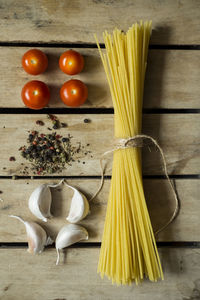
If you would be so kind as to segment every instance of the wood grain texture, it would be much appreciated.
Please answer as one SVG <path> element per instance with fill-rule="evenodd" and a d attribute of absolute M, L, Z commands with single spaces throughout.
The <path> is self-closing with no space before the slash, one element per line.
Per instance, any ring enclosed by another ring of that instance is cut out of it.
<path fill-rule="evenodd" d="M 122 287 L 113 286 L 110 281 L 106 278 L 102 280 L 96 272 L 97 268 L 99 249 L 68 249 L 66 252 L 65 261 L 63 264 L 63 254 L 61 257 L 61 264 L 55 267 L 56 253 L 54 249 L 49 249 L 42 254 L 37 256 L 33 256 L 28 253 L 23 249 L 0 249 L 1 272 L 0 270 L 1 277 L 0 296 L 2 300 L 9 300 L 14 299 L 18 300 L 25 299 L 36 300 L 40 299 L 49 300 L 68 300 L 89 300 L 94 299 L 103 300 L 120 299 L 127 300 L 133 299 L 141 300 L 152 299 L 156 300 L 165 299 L 174 300 L 197 299 L 200 292 L 200 262 L 199 257 L 200 253 L 200 249 L 174 249 L 168 248 L 159 250 L 160 255 L 164 271 L 165 280 L 154 283 L 146 281 L 141 285 L 137 287 L 135 285 Z"/>
<path fill-rule="evenodd" d="M 144 104 L 144 108 L 199 108 L 199 100 L 200 86 L 198 80 L 200 76 L 200 51 L 168 50 L 149 50 L 148 65 L 145 84 Z M 1 84 L 0 95 L 0 107 L 24 107 L 21 97 L 21 90 L 26 82 L 35 79 L 43 81 L 49 86 L 51 94 L 51 98 L 49 103 L 49 107 L 66 107 L 60 99 L 59 91 L 63 83 L 72 77 L 65 75 L 58 67 L 59 56 L 68 49 L 60 48 L 40 48 L 47 54 L 49 61 L 49 66 L 47 72 L 36 77 L 27 74 L 21 66 L 21 59 L 23 55 L 29 48 L 22 47 L 0 47 L 0 58 L 1 62 L 0 75 Z M 112 107 L 112 102 L 106 78 L 100 58 L 97 49 L 78 49 L 78 51 L 84 55 L 85 61 L 85 67 L 83 73 L 74 77 L 80 79 L 87 84 L 89 91 L 89 97 L 83 107 Z"/>
<path fill-rule="evenodd" d="M 51 211 L 54 217 L 46 223 L 37 219 L 36 217 L 32 215 L 28 208 L 28 199 L 35 188 L 44 183 L 57 183 L 59 180 L 0 180 L 0 186 L 3 193 L 0 195 L 4 202 L 0 202 L 0 242 L 27 242 L 24 226 L 17 220 L 9 218 L 8 215 L 12 214 L 21 216 L 26 220 L 32 220 L 38 222 L 43 227 L 54 240 L 60 228 L 67 223 L 66 218 L 69 212 L 72 195 L 71 189 L 62 186 L 56 189 L 52 189 L 52 202 Z M 156 237 L 158 241 L 195 241 L 199 240 L 199 233 L 200 221 L 199 217 L 200 203 L 198 200 L 200 191 L 199 180 L 175 180 L 175 184 L 181 205 L 181 209 L 180 214 L 174 223 L 167 228 Z M 147 179 L 143 181 L 146 199 L 152 222 L 153 227 L 155 231 L 167 222 L 170 218 L 174 210 L 175 202 L 173 195 L 166 180 Z M 89 238 L 88 242 L 100 242 L 102 236 L 110 184 L 110 180 L 105 180 L 103 188 L 97 197 L 91 202 L 90 213 L 85 219 L 80 222 L 89 231 Z M 75 179 L 67 181 L 86 195 L 89 200 L 99 186 L 100 180 L 88 179 Z"/>
<path fill-rule="evenodd" d="M 192 114 L 177 114 L 151 115 L 146 114 L 143 119 L 143 133 L 147 134 L 155 138 L 160 144 L 164 151 L 167 160 L 168 170 L 170 174 L 199 174 L 199 138 L 200 120 L 198 115 Z M 58 133 L 65 137 L 69 132 L 73 137 L 71 141 L 73 146 L 77 146 L 79 141 L 90 153 L 85 156 L 85 151 L 74 156 L 75 161 L 71 165 L 66 167 L 60 175 L 72 176 L 87 175 L 100 175 L 99 159 L 104 152 L 113 148 L 114 139 L 113 134 L 113 115 L 71 115 L 59 115 L 59 121 L 68 123 L 68 128 L 61 128 Z M 45 115 L 14 115 L 16 114 L 6 115 L 2 114 L 0 120 L 0 134 L 1 138 L 0 159 L 0 175 L 23 175 L 22 171 L 25 165 L 31 167 L 24 158 L 22 158 L 18 149 L 25 144 L 27 139 L 29 130 L 37 130 L 41 133 L 51 133 L 46 128 L 52 125 Z M 146 146 L 143 151 L 143 164 L 144 174 L 163 174 L 162 165 L 159 154 L 155 147 L 151 145 L 150 150 Z M 111 174 L 112 160 L 112 154 L 106 160 L 106 174 Z M 45 126 L 39 126 L 35 124 L 37 119 L 45 121 Z M 9 156 L 14 156 L 17 161 L 9 161 Z M 83 122 L 85 118 L 89 118 L 91 122 L 87 124 Z M 28 175 L 34 174 L 30 168 Z M 25 164 L 23 167 L 21 163 Z"/>
<path fill-rule="evenodd" d="M 199 44 L 199 26 L 200 8 L 198 0 L 189 1 L 187 0 L 171 0 L 165 1 L 153 0 L 144 1 L 138 0 L 134 1 L 130 0 L 121 1 L 105 0 L 85 0 L 63 1 L 47 0 L 27 1 L 25 4 L 23 0 L 16 1 L 11 0 L 7 1 L 1 1 L 0 12 L 1 28 L 0 41 L 17 41 L 40 42 L 83 42 L 94 43 L 93 33 L 97 33 L 101 42 L 102 40 L 102 31 L 107 30 L 112 30 L 117 26 L 126 31 L 134 22 L 143 19 L 152 19 L 154 29 L 151 42 L 153 44 Z"/>

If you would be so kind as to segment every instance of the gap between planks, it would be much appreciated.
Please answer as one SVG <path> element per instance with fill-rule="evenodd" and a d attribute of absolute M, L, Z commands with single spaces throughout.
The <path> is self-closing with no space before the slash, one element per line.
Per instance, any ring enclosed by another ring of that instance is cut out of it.
<path fill-rule="evenodd" d="M 191 241 L 173 242 L 164 241 L 160 242 L 156 242 L 158 248 L 184 248 L 199 249 L 200 247 L 200 242 L 198 241 Z M 93 242 L 81 243 L 81 242 L 72 245 L 66 248 L 99 248 L 101 247 L 101 243 L 99 242 Z M 28 247 L 28 243 L 24 243 L 8 242 L 10 243 L 3 242 L 5 243 L 0 243 L 0 247 L 1 249 L 12 248 L 26 248 Z M 53 242 L 53 244 L 46 247 L 46 249 L 50 249 L 55 248 L 55 244 Z"/>
<path fill-rule="evenodd" d="M 1 41 L 0 43 L 0 47 L 33 47 L 48 48 L 52 47 L 55 48 L 70 48 L 70 47 L 82 49 L 97 49 L 97 45 L 94 43 L 69 43 L 57 42 L 55 43 L 31 42 L 13 41 L 9 42 L 5 41 Z M 170 50 L 200 50 L 200 45 L 196 44 L 189 44 L 181 45 L 175 44 L 163 45 L 155 44 L 151 45 L 150 43 L 149 48 L 149 49 Z M 105 50 L 105 45 L 104 43 L 100 43 L 100 47 Z"/>
<path fill-rule="evenodd" d="M 57 176 L 51 175 L 53 176 L 48 175 L 50 176 L 15 176 L 15 180 L 31 179 L 35 180 L 48 179 L 71 179 L 81 179 L 85 180 L 90 179 L 101 179 L 101 176 L 86 176 L 88 175 L 82 176 Z M 169 175 L 169 178 L 172 179 L 183 179 L 181 180 L 188 179 L 200 179 L 200 173 L 199 175 L 197 174 L 172 174 L 174 175 Z M 143 175 L 143 179 L 162 179 L 167 180 L 166 176 L 164 175 Z M 0 180 L 7 179 L 12 179 L 12 176 L 0 176 Z M 109 180 L 111 179 L 111 175 L 104 175 L 104 180 Z"/>
<path fill-rule="evenodd" d="M 112 108 L 60 108 L 45 108 L 41 110 L 32 110 L 28 108 L 6 107 L 2 108 L 1 106 L 0 108 L 0 114 L 56 114 L 60 115 L 67 114 L 114 114 L 114 109 Z M 182 109 L 164 108 L 144 108 L 143 110 L 143 114 L 200 114 L 200 109 L 196 108 L 192 109 L 186 108 L 187 109 L 180 108 Z"/>

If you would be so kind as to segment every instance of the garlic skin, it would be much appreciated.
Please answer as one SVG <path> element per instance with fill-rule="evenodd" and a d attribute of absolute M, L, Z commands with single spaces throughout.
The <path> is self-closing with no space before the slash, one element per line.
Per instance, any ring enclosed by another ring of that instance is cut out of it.
<path fill-rule="evenodd" d="M 89 236 L 87 230 L 83 227 L 79 225 L 75 224 L 68 224 L 64 226 L 63 226 L 59 232 L 56 239 L 55 243 L 57 254 L 57 258 L 56 265 L 58 265 L 59 261 L 59 250 L 60 250 L 69 246 L 82 240 L 88 240 Z"/>
<path fill-rule="evenodd" d="M 45 222 L 47 222 L 47 218 L 53 217 L 51 216 L 50 210 L 52 199 L 51 193 L 49 185 L 45 184 L 43 184 L 36 188 L 32 193 L 29 199 L 28 204 L 29 208 L 33 215 L 42 220 Z"/>
<path fill-rule="evenodd" d="M 29 222 L 25 221 L 21 218 L 17 216 L 11 215 L 8 216 L 17 219 L 25 225 L 27 235 L 28 247 L 27 251 L 32 254 L 34 254 L 41 253 L 44 249 L 44 247 L 48 245 L 53 243 L 53 240 L 49 237 L 47 235 L 44 229 L 38 224 L 34 222 Z"/>
<path fill-rule="evenodd" d="M 80 192 L 75 188 L 69 185 L 65 182 L 63 183 L 74 191 L 74 194 L 71 201 L 71 204 L 69 213 L 66 219 L 68 222 L 73 223 L 77 223 L 88 215 L 89 211 L 89 204 L 87 198 Z"/>

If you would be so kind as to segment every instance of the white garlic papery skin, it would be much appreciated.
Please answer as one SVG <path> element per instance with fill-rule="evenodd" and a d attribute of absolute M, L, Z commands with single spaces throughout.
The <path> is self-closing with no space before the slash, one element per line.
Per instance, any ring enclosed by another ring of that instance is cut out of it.
<path fill-rule="evenodd" d="M 55 244 L 57 252 L 57 257 L 56 266 L 59 262 L 59 250 L 60 250 L 69 246 L 82 240 L 88 240 L 89 236 L 87 230 L 83 227 L 79 225 L 75 224 L 68 224 L 64 226 L 63 226 L 59 232 L 56 239 Z"/>
<path fill-rule="evenodd" d="M 71 203 L 69 214 L 66 219 L 68 222 L 72 223 L 76 223 L 83 219 L 88 215 L 89 211 L 89 204 L 87 198 L 80 192 L 75 188 L 69 185 L 64 182 L 64 184 L 70 188 L 74 191 L 74 194 L 72 198 Z"/>
<path fill-rule="evenodd" d="M 50 211 L 52 199 L 50 188 L 47 184 L 42 184 L 44 185 L 41 185 L 34 190 L 31 195 L 28 202 L 29 208 L 33 215 L 42 220 L 45 222 L 47 222 L 47 218 L 53 217 L 52 216 L 50 212 Z"/>
<path fill-rule="evenodd" d="M 27 251 L 32 254 L 41 253 L 44 249 L 44 247 L 48 245 L 53 243 L 53 240 L 49 237 L 47 235 L 44 229 L 38 224 L 34 222 L 29 222 L 25 221 L 21 218 L 17 216 L 10 215 L 9 217 L 15 218 L 22 222 L 25 226 L 27 235 L 28 245 L 28 249 Z"/>

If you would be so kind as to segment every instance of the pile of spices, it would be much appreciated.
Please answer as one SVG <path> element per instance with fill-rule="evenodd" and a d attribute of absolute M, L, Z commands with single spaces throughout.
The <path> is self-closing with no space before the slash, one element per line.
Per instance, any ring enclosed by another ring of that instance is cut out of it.
<path fill-rule="evenodd" d="M 33 170 L 35 170 L 37 175 L 49 173 L 49 174 L 62 171 L 66 163 L 69 164 L 73 159 L 74 150 L 72 146 L 70 141 L 72 137 L 68 133 L 68 137 L 63 137 L 55 132 L 50 134 L 46 134 L 40 133 L 36 131 L 31 131 L 33 132 L 29 133 L 27 141 L 28 145 L 20 147 L 19 151 L 20 151 L 22 156 L 30 162 L 31 162 L 33 166 Z"/>
<path fill-rule="evenodd" d="M 67 123 L 60 122 L 57 116 L 49 114 L 47 117 L 52 123 L 52 128 L 48 127 L 46 128 L 51 131 L 49 134 L 45 133 L 41 133 L 35 130 L 33 131 L 28 131 L 27 144 L 19 148 L 20 153 L 23 158 L 30 162 L 32 166 L 31 168 L 21 163 L 22 169 L 20 170 L 20 174 L 29 175 L 29 171 L 35 175 L 40 175 L 56 173 L 60 173 L 65 168 L 67 164 L 71 166 L 71 163 L 75 161 L 81 163 L 81 158 L 85 157 L 88 153 L 92 159 L 91 151 L 85 149 L 85 147 L 78 141 L 75 145 L 71 143 L 72 136 L 69 133 L 66 137 L 56 133 L 53 129 L 59 129 L 68 127 Z M 42 121 L 37 119 L 36 124 L 40 126 L 44 126 L 46 124 Z M 9 161 L 16 161 L 15 157 L 13 156 L 9 157 Z M 85 119 L 84 122 L 89 124 L 90 120 L 89 119 Z M 86 147 L 90 146 L 90 144 L 86 144 Z M 82 161 L 82 164 L 85 164 L 85 161 Z M 3 169 L 6 170 L 5 166 Z"/>

